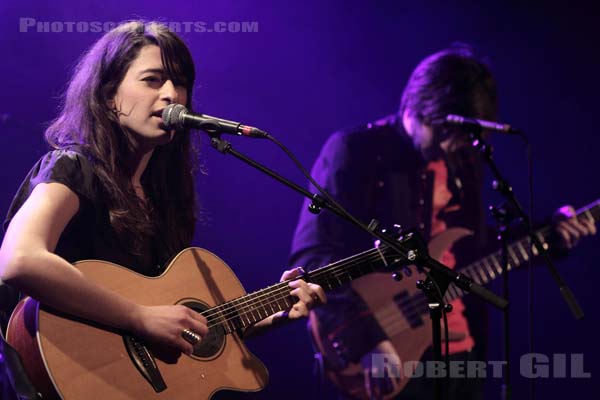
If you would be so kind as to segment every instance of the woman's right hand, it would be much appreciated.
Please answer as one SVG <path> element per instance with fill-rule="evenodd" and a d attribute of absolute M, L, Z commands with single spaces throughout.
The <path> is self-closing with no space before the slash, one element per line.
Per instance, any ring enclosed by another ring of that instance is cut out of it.
<path fill-rule="evenodd" d="M 182 335 L 184 330 L 191 330 L 202 338 L 208 334 L 207 319 L 202 315 L 193 310 L 188 307 L 181 305 L 166 305 L 164 306 L 140 306 L 134 323 L 133 332 L 152 341 L 168 345 L 176 348 L 187 355 L 191 355 L 193 351 L 193 346 L 190 342 L 186 341 Z"/>

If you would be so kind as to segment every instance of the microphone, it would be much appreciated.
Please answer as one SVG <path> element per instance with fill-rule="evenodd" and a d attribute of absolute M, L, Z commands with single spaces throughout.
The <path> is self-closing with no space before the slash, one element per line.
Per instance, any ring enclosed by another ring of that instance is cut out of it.
<path fill-rule="evenodd" d="M 240 124 L 242 123 L 227 120 L 202 114 L 190 112 L 184 105 L 174 103 L 167 106 L 162 113 L 162 119 L 166 129 L 181 129 L 185 128 L 202 130 L 212 135 L 221 134 L 230 134 L 258 138 L 265 138 L 269 135 L 260 129 L 253 127 Z"/>
<path fill-rule="evenodd" d="M 449 114 L 445 119 L 444 123 L 448 125 L 455 125 L 464 127 L 470 129 L 485 129 L 506 134 L 520 134 L 521 132 L 516 129 L 512 128 L 509 124 L 502 124 L 490 121 L 464 117 L 459 115 Z"/>

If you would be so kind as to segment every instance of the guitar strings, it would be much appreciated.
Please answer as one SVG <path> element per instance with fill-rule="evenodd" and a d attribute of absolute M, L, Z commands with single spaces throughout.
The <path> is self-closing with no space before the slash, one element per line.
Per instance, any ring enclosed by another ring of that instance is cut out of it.
<path fill-rule="evenodd" d="M 249 323 L 251 323 L 247 314 L 254 311 L 260 315 L 260 311 L 255 309 L 256 303 L 266 311 L 266 305 L 273 309 L 274 303 L 276 309 L 281 308 L 280 301 L 285 300 L 288 307 L 287 300 L 292 297 L 289 293 L 291 290 L 288 285 L 290 281 L 285 281 L 272 286 L 212 308 L 207 310 L 201 314 L 208 318 L 221 314 L 219 319 L 212 319 L 213 325 L 225 322 L 245 316 Z M 342 260 L 316 270 L 309 275 L 315 281 L 327 274 L 331 274 L 341 282 L 344 276 L 349 273 L 344 269 L 349 265 L 357 264 L 361 261 L 369 260 L 369 261 L 381 259 L 377 248 L 363 252 L 360 256 L 356 256 Z"/>
<path fill-rule="evenodd" d="M 261 301 L 261 306 L 268 305 L 270 306 L 284 298 L 280 296 L 284 292 L 286 297 L 291 297 L 288 291 L 290 291 L 289 285 L 289 281 L 281 282 L 270 287 L 242 297 L 212 308 L 202 314 L 208 317 L 211 317 L 220 312 L 221 314 L 221 321 L 231 310 L 235 313 L 244 312 L 254 303 Z M 380 257 L 372 257 L 376 251 L 371 250 L 365 252 L 349 261 L 349 259 L 339 261 L 330 265 L 318 269 L 311 273 L 310 277 L 317 281 L 323 274 L 329 274 L 333 275 L 339 280 L 344 275 L 339 273 L 339 270 L 344 269 L 347 265 L 356 264 L 360 261 L 370 259 L 375 260 Z M 278 295 L 279 297 L 272 297 Z"/>
<path fill-rule="evenodd" d="M 291 297 L 289 293 L 289 281 L 276 284 L 272 286 L 212 308 L 203 313 L 207 318 L 220 314 L 220 318 L 216 320 L 212 320 L 213 324 L 208 327 L 228 322 L 235 319 L 241 319 L 244 315 L 250 325 L 251 323 L 248 313 L 257 313 L 262 318 L 261 311 L 256 309 L 258 307 L 266 311 L 266 306 L 268 306 L 273 310 L 273 304 L 277 305 L 274 309 L 281 308 L 280 301 L 284 299 L 286 306 L 290 306 L 287 303 Z M 317 278 L 321 275 L 326 274 L 331 274 L 340 281 L 344 274 L 340 274 L 340 269 L 344 269 L 343 273 L 348 274 L 344 267 L 349 265 L 356 264 L 361 260 L 376 260 L 381 259 L 379 252 L 380 249 L 375 248 L 364 252 L 358 256 L 351 257 L 318 269 L 311 273 L 310 277 Z M 492 278 L 485 275 L 486 271 L 475 263 L 464 268 L 463 271 L 468 272 L 469 277 L 473 277 L 472 271 L 476 269 L 484 272 L 485 283 L 489 282 Z M 409 302 L 412 309 L 417 306 L 423 305 L 422 300 L 418 297 Z M 528 237 L 508 245 L 512 249 L 523 242 L 528 242 Z M 577 211 L 577 218 L 583 218 L 582 213 L 588 211 L 591 207 L 586 207 Z M 537 234 L 545 235 L 550 230 L 549 226 L 538 230 Z M 481 263 L 489 258 L 496 256 L 497 252 L 481 260 Z M 455 295 L 451 294 L 451 300 L 460 296 L 460 291 Z M 516 251 L 514 258 L 521 263 Z M 489 264 L 492 271 L 494 271 L 493 264 Z M 528 259 L 522 257 L 524 262 Z M 255 319 L 254 314 L 252 314 L 252 319 Z M 591 219 L 596 220 L 592 215 Z M 230 314 L 234 314 L 232 318 Z M 338 263 L 339 265 L 333 266 Z"/>
<path fill-rule="evenodd" d="M 217 324 L 228 322 L 237 318 L 241 319 L 244 315 L 250 325 L 250 317 L 246 314 L 255 312 L 262 317 L 260 311 L 255 309 L 255 302 L 261 302 L 258 306 L 266 310 L 267 305 L 273 310 L 272 304 L 276 304 L 276 308 L 280 308 L 279 301 L 284 300 L 288 306 L 287 302 L 290 297 L 288 290 L 289 290 L 288 281 L 274 285 L 273 286 L 240 298 L 237 304 L 235 299 L 222 305 L 212 308 L 206 311 L 214 311 L 212 314 L 208 313 L 205 315 L 211 316 L 217 314 L 222 308 L 221 318 L 213 321 Z M 339 274 L 337 270 L 343 269 L 348 265 L 356 263 L 360 258 L 367 259 L 380 259 L 378 249 L 372 249 L 362 253 L 361 256 L 351 260 L 348 259 L 340 261 L 340 265 L 332 268 L 335 263 L 316 270 L 311 274 L 311 277 L 317 277 L 324 273 L 330 273 L 338 279 L 344 274 Z M 419 312 L 414 307 L 424 306 L 423 299 L 418 297 L 408 303 L 413 312 Z M 521 241 L 516 241 L 510 245 L 511 248 Z M 470 269 L 477 266 L 473 264 L 464 269 Z M 539 233 L 550 230 L 547 228 L 539 231 Z M 260 299 L 269 296 L 266 301 Z M 452 300 L 459 296 L 452 296 Z M 259 295 L 257 294 L 261 292 L 265 292 Z M 235 314 L 232 318 L 230 314 Z M 251 319 L 255 319 L 254 314 Z M 375 255 L 377 257 L 369 257 Z M 470 278 L 473 275 L 469 274 Z M 239 308 L 240 304 L 243 307 Z"/>
<path fill-rule="evenodd" d="M 218 309 L 228 306 L 232 303 L 236 302 L 236 306 L 242 305 L 272 294 L 281 289 L 291 290 L 288 285 L 291 280 L 280 282 L 271 286 L 222 304 L 214 307 L 205 311 L 206 312 L 205 316 L 211 316 L 210 311 L 220 312 Z M 334 274 L 349 265 L 356 264 L 364 260 L 373 259 L 377 259 L 370 256 L 377 252 L 373 249 L 364 252 L 352 257 L 335 262 L 327 266 L 322 267 L 308 274 L 310 278 L 320 278 L 322 274 L 330 273 Z M 337 274 L 336 278 L 340 277 L 344 274 Z M 294 279 L 302 279 L 302 277 L 298 277 Z"/>

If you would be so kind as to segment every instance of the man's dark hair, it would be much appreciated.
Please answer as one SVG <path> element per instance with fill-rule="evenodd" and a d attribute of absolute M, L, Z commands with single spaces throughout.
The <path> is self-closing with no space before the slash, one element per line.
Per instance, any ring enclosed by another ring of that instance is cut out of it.
<path fill-rule="evenodd" d="M 423 123 L 431 124 L 444 119 L 449 114 L 456 114 L 468 117 L 493 120 L 496 118 L 497 100 L 495 81 L 487 64 L 475 56 L 472 48 L 467 45 L 456 45 L 433 54 L 424 59 L 414 70 L 406 86 L 401 99 L 400 112 L 401 117 L 406 110 Z"/>

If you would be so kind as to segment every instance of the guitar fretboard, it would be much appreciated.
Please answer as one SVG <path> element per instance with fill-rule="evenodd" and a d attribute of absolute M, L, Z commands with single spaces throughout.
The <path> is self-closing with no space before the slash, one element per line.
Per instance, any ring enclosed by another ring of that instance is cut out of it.
<path fill-rule="evenodd" d="M 461 269 L 460 272 L 474 280 L 477 284 L 484 285 L 502 274 L 502 251 L 497 251 Z M 508 271 L 521 265 L 530 259 L 530 255 L 537 256 L 539 251 L 530 244 L 530 237 L 526 236 L 508 245 Z M 600 200 L 598 200 L 576 211 L 576 218 L 597 221 L 600 216 Z M 539 240 L 543 245 L 545 249 L 549 249 L 548 239 L 553 230 L 551 226 L 546 226 L 534 232 L 534 233 Z M 466 294 L 464 291 L 452 284 L 449 286 L 446 297 L 447 300 L 453 300 Z M 531 247 L 531 253 L 528 251 Z"/>
<path fill-rule="evenodd" d="M 227 302 L 204 311 L 202 314 L 208 319 L 209 327 L 220 327 L 227 333 L 238 332 L 275 313 L 290 309 L 297 300 L 294 296 L 290 295 L 289 281 L 285 281 Z M 312 271 L 301 277 L 306 280 L 317 284 L 327 291 L 340 287 L 364 275 L 381 269 L 400 260 L 385 244 L 378 247 L 371 249 Z M 483 285 L 496 278 L 502 274 L 501 259 L 501 252 L 497 251 L 459 270 L 479 284 Z M 508 245 L 509 264 L 508 269 L 514 268 L 529 260 L 530 238 L 527 236 Z M 596 221 L 600 216 L 600 200 L 577 210 L 577 218 L 584 218 Z M 451 284 L 446 293 L 446 300 L 450 301 L 466 294 L 461 289 Z M 551 227 L 544 227 L 534 233 L 547 248 L 547 240 L 551 232 Z M 412 299 L 411 304 L 418 307 L 421 302 L 422 308 L 426 312 L 426 301 L 425 296 L 421 294 Z M 533 246 L 531 251 L 535 257 L 539 252 Z"/>
<path fill-rule="evenodd" d="M 289 310 L 297 300 L 290 293 L 289 281 L 285 281 L 227 302 L 202 312 L 208 321 L 209 328 L 220 327 L 227 333 L 238 332 L 251 325 L 279 311 Z M 363 252 L 312 271 L 301 277 L 306 280 L 320 285 L 326 291 L 334 289 L 364 275 L 375 271 L 387 265 L 392 252 L 384 246 L 379 247 Z M 396 260 L 390 259 L 390 263 Z"/>

